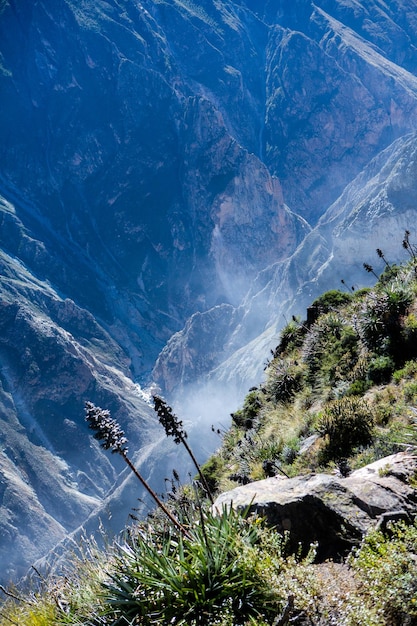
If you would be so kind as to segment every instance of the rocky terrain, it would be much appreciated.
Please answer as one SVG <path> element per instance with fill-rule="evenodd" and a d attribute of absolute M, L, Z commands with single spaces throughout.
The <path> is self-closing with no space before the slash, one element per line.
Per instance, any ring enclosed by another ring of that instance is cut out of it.
<path fill-rule="evenodd" d="M 117 462 L 107 457 L 90 437 L 82 416 L 86 399 L 110 409 L 128 431 L 139 462 L 160 483 L 178 460 L 173 447 L 167 453 L 142 389 L 153 382 L 187 409 L 200 426 L 203 403 L 212 423 L 223 419 L 262 370 L 264 360 L 287 316 L 302 310 L 311 297 L 343 280 L 359 286 L 368 280 L 361 267 L 380 246 L 393 262 L 402 256 L 401 237 L 415 215 L 415 158 L 417 115 L 417 24 L 412 0 L 391 3 L 342 0 L 295 3 L 246 0 L 150 1 L 3 0 L 0 4 L 0 264 L 0 385 L 1 453 L 0 552 L 7 565 L 2 580 L 17 576 L 39 555 L 104 507 L 113 516 L 114 528 L 122 526 L 135 500 Z M 16 547 L 13 555 L 8 549 L 11 539 Z"/>
<path fill-rule="evenodd" d="M 318 560 L 337 559 L 359 544 L 366 532 L 375 527 L 385 528 L 389 522 L 413 520 L 416 514 L 415 489 L 409 484 L 416 471 L 416 457 L 409 452 L 394 454 L 374 462 L 353 472 L 347 477 L 322 473 L 286 478 L 279 475 L 238 487 L 222 494 L 216 499 L 214 506 L 221 510 L 225 505 L 243 511 L 248 509 L 266 519 L 268 523 L 282 533 L 289 531 L 294 548 L 300 545 L 308 548 L 312 543 L 318 543 Z"/>

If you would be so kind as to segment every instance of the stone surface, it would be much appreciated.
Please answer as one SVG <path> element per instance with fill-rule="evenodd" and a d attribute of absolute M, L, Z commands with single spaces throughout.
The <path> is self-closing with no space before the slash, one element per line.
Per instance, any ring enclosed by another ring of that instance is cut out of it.
<path fill-rule="evenodd" d="M 383 514 L 392 514 L 393 520 L 400 511 L 402 517 L 409 516 L 410 521 L 417 513 L 417 490 L 409 482 L 410 478 L 415 478 L 417 467 L 417 457 L 407 452 L 386 457 L 351 473 L 348 477 L 344 478 L 335 475 L 319 474 L 291 478 L 275 477 L 240 486 L 219 496 L 213 505 L 219 509 L 228 505 L 241 510 L 248 508 L 265 519 L 280 532 L 289 531 L 291 543 L 295 547 L 299 542 L 306 548 L 313 542 L 318 542 L 318 559 L 339 557 L 359 542 L 368 529 L 377 525 Z"/>

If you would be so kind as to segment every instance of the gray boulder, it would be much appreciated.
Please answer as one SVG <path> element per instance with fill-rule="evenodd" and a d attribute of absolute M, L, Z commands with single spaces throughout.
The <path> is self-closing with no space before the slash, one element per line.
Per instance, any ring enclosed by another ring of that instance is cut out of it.
<path fill-rule="evenodd" d="M 289 540 L 293 547 L 300 544 L 307 550 L 311 543 L 318 542 L 318 560 L 340 557 L 360 542 L 363 536 L 369 529 L 378 525 L 385 529 L 388 519 L 413 519 L 417 512 L 417 491 L 410 482 L 417 470 L 417 457 L 409 452 L 402 452 L 384 458 L 353 472 L 346 478 L 337 475 L 315 474 L 286 478 L 278 476 L 240 486 L 219 496 L 214 505 L 220 510 L 225 506 L 242 510 L 247 509 L 263 517 L 280 532 L 289 531 Z"/>

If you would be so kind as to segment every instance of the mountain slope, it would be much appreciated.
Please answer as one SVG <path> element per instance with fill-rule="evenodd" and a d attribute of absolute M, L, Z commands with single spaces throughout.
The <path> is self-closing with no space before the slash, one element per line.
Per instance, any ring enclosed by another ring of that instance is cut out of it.
<path fill-rule="evenodd" d="M 265 356 L 276 341 L 280 330 L 293 315 L 303 315 L 311 300 L 327 289 L 340 288 L 342 279 L 348 288 L 369 285 L 373 278 L 364 271 L 363 263 L 374 265 L 377 273 L 383 270 L 384 264 L 376 255 L 376 249 L 381 247 L 388 261 L 395 264 L 408 256 L 401 244 L 406 229 L 413 229 L 416 212 L 416 186 L 417 180 L 416 163 L 417 135 L 411 134 L 401 138 L 379 154 L 346 188 L 338 200 L 332 204 L 297 249 L 288 259 L 265 268 L 253 282 L 242 304 L 232 311 L 226 310 L 221 324 L 216 320 L 216 328 L 221 338 L 221 347 L 215 360 L 211 355 L 211 348 L 200 336 L 197 344 L 200 361 L 206 364 L 206 377 L 210 382 L 209 387 L 227 385 L 241 394 L 262 376 Z M 187 361 L 176 367 L 182 356 L 194 350 L 195 334 L 187 328 L 174 335 L 160 354 L 154 370 L 155 379 L 164 381 L 169 391 L 181 380 L 186 387 L 187 382 L 195 381 L 191 364 Z M 206 322 L 205 337 L 211 336 L 211 329 Z M 212 314 L 209 310 L 205 315 L 208 321 Z"/>

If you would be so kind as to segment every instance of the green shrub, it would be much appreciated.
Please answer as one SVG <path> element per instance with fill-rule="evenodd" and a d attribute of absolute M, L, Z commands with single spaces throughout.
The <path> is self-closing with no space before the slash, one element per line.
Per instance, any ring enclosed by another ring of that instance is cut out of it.
<path fill-rule="evenodd" d="M 221 472 L 223 468 L 223 464 L 219 455 L 212 455 L 205 464 L 201 465 L 201 471 L 203 474 L 210 490 L 213 494 L 217 490 L 220 476 Z"/>
<path fill-rule="evenodd" d="M 404 397 L 407 402 L 414 402 L 417 398 L 417 381 L 411 381 L 413 382 L 406 383 L 404 386 Z"/>
<path fill-rule="evenodd" d="M 280 341 L 277 347 L 273 353 L 273 356 L 276 357 L 284 353 L 289 352 L 294 349 L 301 346 L 306 332 L 305 326 L 301 324 L 298 318 L 294 318 L 281 330 L 280 337 Z"/>
<path fill-rule="evenodd" d="M 362 398 L 354 397 L 344 397 L 333 401 L 328 404 L 319 418 L 316 429 L 320 436 L 324 437 L 326 441 L 324 453 L 326 460 L 335 459 L 347 456 L 355 446 L 367 445 L 372 442 L 373 419 L 372 414 L 368 405 Z"/>
<path fill-rule="evenodd" d="M 410 438 L 413 434 L 408 424 L 400 424 L 396 423 L 389 429 L 379 432 L 375 437 L 373 444 L 374 456 L 374 460 L 397 453 L 404 450 L 404 443 L 411 443 Z"/>
<path fill-rule="evenodd" d="M 257 433 L 249 435 L 245 433 L 245 436 L 241 439 L 232 456 L 233 460 L 232 464 L 236 470 L 237 476 L 249 478 L 252 480 L 257 480 L 265 477 L 262 469 L 264 462 L 270 462 L 273 464 L 279 460 L 283 445 L 282 439 L 278 436 L 272 435 L 273 436 L 264 437 Z"/>
<path fill-rule="evenodd" d="M 380 351 L 384 348 L 387 337 L 387 327 L 386 323 L 389 317 L 388 302 L 388 295 L 374 292 L 370 292 L 363 302 L 358 318 L 358 325 L 361 338 L 366 347 L 370 350 Z"/>
<path fill-rule="evenodd" d="M 355 291 L 353 295 L 353 300 L 355 301 L 363 299 L 366 295 L 370 293 L 371 289 L 370 287 L 365 287 Z"/>
<path fill-rule="evenodd" d="M 327 313 L 344 305 L 352 301 L 353 295 L 349 293 L 338 290 L 329 290 L 314 300 L 311 306 L 319 310 L 321 314 Z"/>
<path fill-rule="evenodd" d="M 270 585 L 272 570 L 277 576 L 282 558 L 279 545 L 274 558 L 270 551 L 263 553 L 261 546 L 261 528 L 256 522 L 248 523 L 245 518 L 231 510 L 225 510 L 217 515 L 202 511 L 200 522 L 192 525 L 189 538 L 178 533 L 170 532 L 160 535 L 153 530 L 138 533 L 120 546 L 116 554 L 116 564 L 104 589 L 104 602 L 108 609 L 107 619 L 111 618 L 110 624 L 169 624 L 203 626 L 225 623 L 244 624 L 252 618 L 259 620 L 272 618 L 279 610 L 283 597 L 275 594 Z"/>
<path fill-rule="evenodd" d="M 397 279 L 402 267 L 395 264 L 391 265 L 387 264 L 379 277 L 379 284 L 386 285 Z"/>
<path fill-rule="evenodd" d="M 417 373 L 417 361 L 414 360 L 410 360 L 405 363 L 403 368 L 395 371 L 393 375 L 394 380 L 397 384 L 403 379 L 409 378 L 413 378 Z"/>
<path fill-rule="evenodd" d="M 393 416 L 393 407 L 389 405 L 385 404 L 378 404 L 373 407 L 374 423 L 380 426 L 386 426 L 391 420 Z"/>
<path fill-rule="evenodd" d="M 372 358 L 369 364 L 368 376 L 371 381 L 376 384 L 381 384 L 389 381 L 391 377 L 395 367 L 394 361 L 391 357 L 383 355 Z"/>
<path fill-rule="evenodd" d="M 313 387 L 328 386 L 333 387 L 338 382 L 350 377 L 355 367 L 358 357 L 358 337 L 353 327 L 344 323 L 340 317 L 334 313 L 327 313 L 320 317 L 312 327 L 303 345 L 302 357 L 308 368 L 307 375 L 307 380 Z"/>
<path fill-rule="evenodd" d="M 283 448 L 283 443 L 281 437 L 270 437 L 265 440 L 258 437 L 252 454 L 254 461 L 273 461 L 279 458 Z"/>
<path fill-rule="evenodd" d="M 399 523 L 392 526 L 389 534 L 385 535 L 377 531 L 370 532 L 366 537 L 361 547 L 351 560 L 351 564 L 361 580 L 361 595 L 380 616 L 380 624 L 390 626 L 403 626 L 417 624 L 417 579 L 416 572 L 417 550 L 417 527 Z"/>
<path fill-rule="evenodd" d="M 239 427 L 247 430 L 253 427 L 255 421 L 262 406 L 262 403 L 257 390 L 252 390 L 245 398 L 243 408 L 231 414 L 233 422 Z"/>
<path fill-rule="evenodd" d="M 282 462 L 285 464 L 291 465 L 295 460 L 297 458 L 300 445 L 298 440 L 296 441 L 290 441 L 285 444 L 282 449 L 281 456 Z"/>
<path fill-rule="evenodd" d="M 371 386 L 371 382 L 365 379 L 356 380 L 350 384 L 344 396 L 362 396 Z"/>
<path fill-rule="evenodd" d="M 287 359 L 275 359 L 270 365 L 268 369 L 268 381 L 266 385 L 266 391 L 269 398 L 275 402 L 288 402 L 302 386 L 303 376 L 303 369 L 297 362 Z"/>
<path fill-rule="evenodd" d="M 396 280 L 384 287 L 382 291 L 371 291 L 364 300 L 358 316 L 358 326 L 361 338 L 368 349 L 379 354 L 390 354 L 396 360 L 401 360 L 404 356 L 404 338 L 402 332 L 402 319 L 413 299 L 413 292 L 409 284 L 403 284 L 400 280 Z"/>
<path fill-rule="evenodd" d="M 394 319 L 405 314 L 413 299 L 413 290 L 411 286 L 401 280 L 398 279 L 391 282 L 382 292 L 387 295 L 388 303 L 388 309 L 389 313 Z"/>

